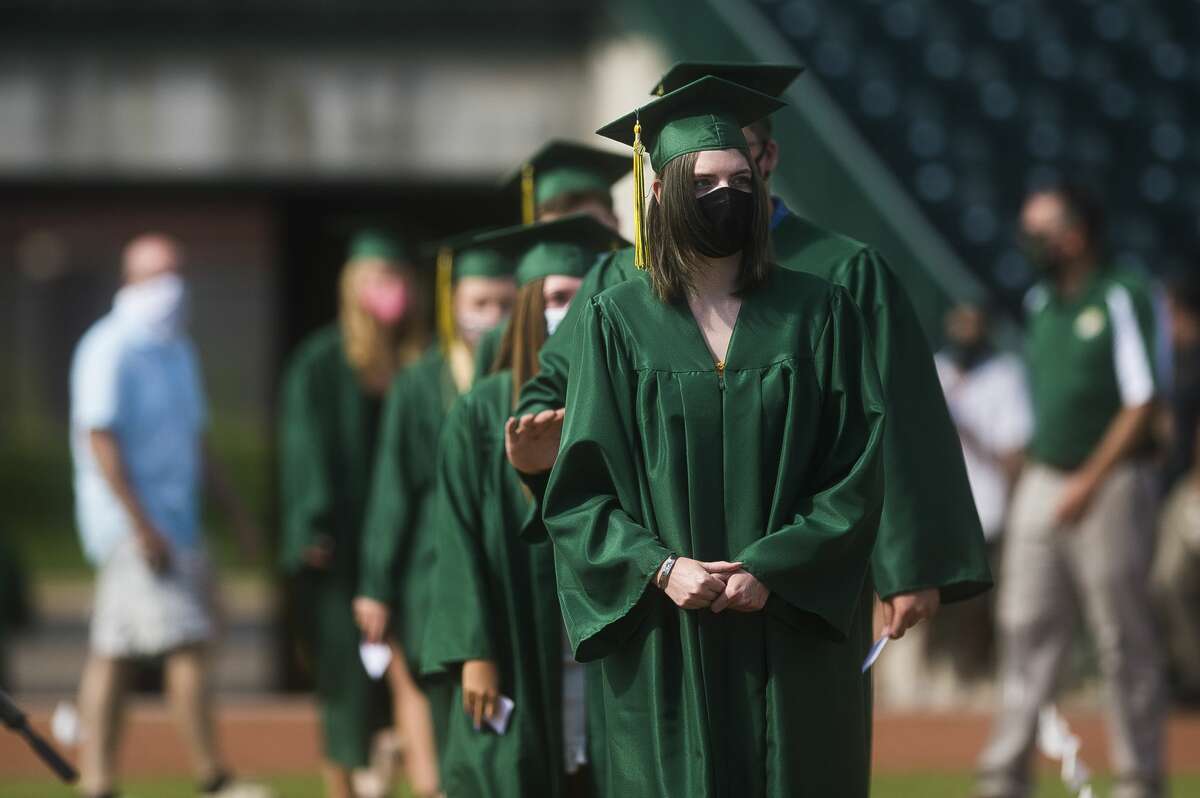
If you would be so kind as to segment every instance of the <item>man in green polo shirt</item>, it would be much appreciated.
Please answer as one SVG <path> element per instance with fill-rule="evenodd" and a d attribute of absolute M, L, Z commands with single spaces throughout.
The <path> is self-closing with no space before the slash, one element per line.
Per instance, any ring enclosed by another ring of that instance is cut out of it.
<path fill-rule="evenodd" d="M 1137 278 L 1105 265 L 1101 258 L 1102 213 L 1087 194 L 1070 186 L 1034 192 L 1023 208 L 1021 223 L 1031 259 L 1043 269 L 1044 279 L 1029 293 L 1027 344 L 1035 427 L 1010 513 L 998 605 L 1001 640 L 1000 685 L 1001 704 L 990 741 L 983 754 L 978 794 L 990 798 L 1022 798 L 1030 793 L 1030 757 L 1040 708 L 1052 700 L 1059 667 L 1071 647 L 1077 607 L 1093 636 L 1108 689 L 1112 766 L 1118 779 L 1115 798 L 1155 798 L 1162 795 L 1161 751 L 1166 706 L 1161 655 L 1147 592 L 1148 569 L 1153 551 L 1152 465 L 1147 460 L 1148 429 L 1158 392 L 1154 370 L 1154 312 L 1147 287 Z"/>

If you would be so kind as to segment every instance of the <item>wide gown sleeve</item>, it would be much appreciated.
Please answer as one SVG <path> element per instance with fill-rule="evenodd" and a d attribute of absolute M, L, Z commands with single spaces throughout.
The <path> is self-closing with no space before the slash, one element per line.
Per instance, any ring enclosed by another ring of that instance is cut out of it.
<path fill-rule="evenodd" d="M 840 283 L 846 286 L 865 316 L 889 410 L 883 454 L 887 485 L 883 516 L 872 561 L 872 573 L 877 593 L 884 597 L 938 587 L 945 602 L 967 599 L 991 587 L 991 577 L 983 534 L 966 473 L 961 444 L 949 414 L 930 349 L 909 298 L 880 255 L 866 249 L 848 262 Z"/>
<path fill-rule="evenodd" d="M 330 461 L 326 438 L 320 422 L 327 408 L 322 407 L 307 360 L 297 360 L 289 370 L 284 382 L 281 397 L 279 438 L 280 442 L 280 481 L 282 523 L 281 564 L 286 573 L 296 573 L 304 567 L 304 551 L 314 544 L 320 536 L 334 534 L 333 492 L 328 465 Z"/>
<path fill-rule="evenodd" d="M 437 529 L 436 560 L 431 616 L 422 652 L 422 670 L 427 673 L 438 672 L 451 665 L 474 659 L 494 660 L 495 654 L 489 632 L 490 622 L 486 555 L 481 537 L 483 513 L 482 452 L 478 442 L 480 433 L 475 424 L 472 399 L 469 394 L 453 406 L 443 427 L 433 504 L 433 518 Z"/>
<path fill-rule="evenodd" d="M 403 536 L 409 532 L 409 524 L 405 523 L 410 512 L 407 461 L 409 424 L 405 423 L 409 379 L 405 372 L 394 379 L 384 404 L 382 425 L 365 518 L 361 554 L 359 594 L 386 603 L 392 603 L 396 596 L 394 581 L 398 553 L 403 550 Z"/>
<path fill-rule="evenodd" d="M 560 602 L 570 640 L 578 661 L 594 660 L 611 651 L 635 629 L 641 614 L 636 608 L 669 552 L 638 516 L 645 479 L 633 433 L 636 376 L 625 356 L 620 336 L 592 300 L 581 305 L 562 443 L 545 498 L 544 521 L 554 546 Z"/>
<path fill-rule="evenodd" d="M 840 288 L 831 301 L 830 315 L 818 341 L 813 362 L 821 392 L 821 439 L 809 471 L 811 492 L 803 497 L 792 521 L 749 545 L 734 558 L 772 591 L 773 610 L 788 614 L 795 610 L 820 617 L 843 640 L 849 632 L 865 580 L 883 502 L 882 454 L 884 427 L 884 401 L 861 314 Z"/>

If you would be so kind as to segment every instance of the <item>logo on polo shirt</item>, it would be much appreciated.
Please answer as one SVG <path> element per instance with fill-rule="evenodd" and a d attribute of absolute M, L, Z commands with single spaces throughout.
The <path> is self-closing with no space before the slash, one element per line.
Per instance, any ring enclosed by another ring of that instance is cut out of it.
<path fill-rule="evenodd" d="M 1102 332 L 1105 326 L 1105 316 L 1102 310 L 1094 305 L 1081 311 L 1075 320 L 1074 327 L 1076 334 L 1080 339 L 1087 340 L 1092 338 Z"/>

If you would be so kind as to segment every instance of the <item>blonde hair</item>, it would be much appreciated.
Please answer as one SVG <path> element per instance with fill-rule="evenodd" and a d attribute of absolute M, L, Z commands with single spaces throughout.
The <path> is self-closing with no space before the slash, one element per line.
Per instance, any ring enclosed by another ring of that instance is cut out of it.
<path fill-rule="evenodd" d="M 418 296 L 410 296 L 406 315 L 397 325 L 389 327 L 380 323 L 361 306 L 358 293 L 363 276 L 388 268 L 381 261 L 372 259 L 351 260 L 343 267 L 339 282 L 340 305 L 339 310 L 339 322 L 346 358 L 364 386 L 377 392 L 383 392 L 400 369 L 418 358 L 428 342 L 423 315 L 423 304 Z M 416 280 L 409 272 L 406 276 L 410 293 L 416 294 Z"/>

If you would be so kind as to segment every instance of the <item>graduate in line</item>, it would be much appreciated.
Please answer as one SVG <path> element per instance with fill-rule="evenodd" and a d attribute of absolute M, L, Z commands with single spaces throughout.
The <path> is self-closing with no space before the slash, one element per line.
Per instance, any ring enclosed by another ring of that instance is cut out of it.
<path fill-rule="evenodd" d="M 884 401 L 864 321 L 848 292 L 819 278 L 782 269 L 770 260 L 768 193 L 741 130 L 782 105 L 775 98 L 714 77 L 705 77 L 648 104 L 604 128 L 600 133 L 648 152 L 656 175 L 644 231 L 635 242 L 636 263 L 647 271 L 588 300 L 580 314 L 560 453 L 545 496 L 544 520 L 553 544 L 561 608 L 577 660 L 600 662 L 605 732 L 604 795 L 866 797 L 869 785 L 869 708 L 860 665 L 871 643 L 872 603 L 867 574 L 883 499 L 882 464 Z"/>
<path fill-rule="evenodd" d="M 359 632 L 351 609 L 359 579 L 360 539 L 384 395 L 395 374 L 415 360 L 424 349 L 426 338 L 410 265 L 399 244 L 385 234 L 366 230 L 352 238 L 348 259 L 340 276 L 338 321 L 311 334 L 297 349 L 287 369 L 282 388 L 280 422 L 281 503 L 283 518 L 282 564 L 287 574 L 298 576 L 312 625 L 310 631 L 325 758 L 323 769 L 327 795 L 343 798 L 354 796 L 351 772 L 368 764 L 371 734 L 388 723 L 387 696 L 382 684 L 371 681 L 358 659 Z M 391 670 L 403 668 L 403 661 L 396 657 Z"/>
<path fill-rule="evenodd" d="M 391 633 L 398 642 L 410 673 L 419 674 L 420 653 L 432 590 L 435 531 L 430 520 L 438 440 L 444 418 L 456 399 L 470 387 L 474 374 L 473 350 L 482 335 L 507 319 L 516 294 L 512 261 L 494 249 L 471 245 L 473 234 L 445 243 L 438 252 L 437 303 L 439 340 L 392 382 L 384 408 L 379 446 L 365 522 L 358 596 L 355 600 L 355 614 L 364 638 L 374 643 Z M 439 789 L 436 767 L 437 747 L 444 739 L 450 692 L 440 683 L 421 685 L 413 699 L 402 706 L 410 786 L 418 796 L 435 795 Z"/>
<path fill-rule="evenodd" d="M 536 221 L 549 221 L 575 214 L 587 214 L 614 231 L 619 227 L 613 204 L 612 186 L 630 172 L 631 160 L 628 156 L 564 140 L 552 140 L 527 159 L 517 171 L 505 181 L 503 190 L 514 198 L 520 198 L 522 224 L 530 224 Z M 500 327 L 482 337 L 476 351 L 477 377 L 492 373 L 504 328 Z"/>
<path fill-rule="evenodd" d="M 893 638 L 936 612 L 941 603 L 969 599 L 992 585 L 982 531 L 967 479 L 961 448 L 938 380 L 930 348 L 906 292 L 881 255 L 867 245 L 819 227 L 788 210 L 779 197 L 771 197 L 769 229 L 776 261 L 787 269 L 814 274 L 846 288 L 865 317 L 892 419 L 885 429 L 884 464 L 888 489 L 870 574 L 876 592 L 883 599 L 884 625 Z M 542 489 L 554 462 L 568 384 L 576 325 L 587 302 L 577 302 L 562 324 L 562 331 L 541 350 L 539 374 L 524 387 L 508 442 L 513 461 L 535 493 Z M 705 75 L 713 75 L 777 97 L 801 72 L 800 66 L 724 63 L 680 63 L 664 75 L 651 93 L 661 96 Z M 584 300 L 635 275 L 632 250 L 624 250 L 601 260 L 582 285 L 579 297 Z M 780 150 L 767 115 L 743 129 L 749 152 L 765 181 L 779 164 Z"/>
<path fill-rule="evenodd" d="M 450 798 L 506 798 L 592 795 L 585 766 L 588 761 L 583 668 L 566 647 L 556 590 L 553 555 L 549 542 L 525 543 L 518 535 L 536 507 L 504 454 L 503 425 L 512 413 L 517 388 L 537 370 L 537 351 L 556 328 L 597 254 L 626 243 L 591 216 L 580 215 L 511 229 L 485 237 L 480 243 L 501 249 L 518 260 L 516 275 L 519 288 L 514 312 L 505 329 L 495 373 L 480 380 L 452 409 L 443 427 L 434 511 L 438 537 L 430 617 L 421 658 L 427 678 L 449 678 L 455 683 L 446 748 L 442 758 L 442 787 Z M 486 725 L 501 712 L 501 696 L 516 702 L 506 730 L 501 736 Z"/>

